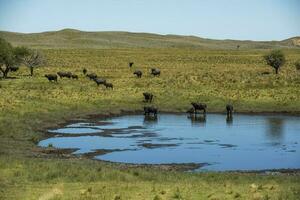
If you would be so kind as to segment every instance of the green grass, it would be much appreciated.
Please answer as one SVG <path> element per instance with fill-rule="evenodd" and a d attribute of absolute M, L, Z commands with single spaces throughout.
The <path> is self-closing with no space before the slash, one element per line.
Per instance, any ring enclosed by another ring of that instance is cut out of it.
<path fill-rule="evenodd" d="M 145 199 L 240 199 L 297 199 L 300 190 L 299 175 L 268 175 L 229 173 L 206 173 L 196 174 L 164 171 L 152 168 L 133 168 L 122 165 L 99 162 L 81 158 L 71 158 L 45 154 L 35 144 L 45 136 L 44 132 L 46 128 L 55 126 L 67 120 L 92 114 L 112 112 L 117 114 L 121 110 L 141 110 L 143 104 L 142 92 L 149 91 L 155 94 L 154 104 L 161 111 L 170 111 L 181 112 L 189 108 L 191 101 L 206 102 L 209 112 L 224 112 L 228 101 L 233 104 L 237 112 L 300 112 L 300 76 L 293 63 L 300 58 L 300 50 L 283 50 L 287 57 L 287 62 L 276 77 L 271 67 L 265 65 L 261 56 L 268 52 L 264 50 L 235 51 L 180 49 L 151 49 L 138 48 L 134 49 L 60 49 L 42 50 L 48 60 L 47 65 L 36 70 L 33 78 L 26 75 L 30 73 L 25 67 L 10 75 L 18 78 L 12 79 L 0 80 L 0 198 L 7 199 L 69 199 Z M 82 75 L 83 66 L 115 84 L 113 91 L 98 87 Z M 60 70 L 71 71 L 80 75 L 79 80 L 60 80 L 56 83 L 50 83 L 43 75 L 47 73 L 55 73 Z M 149 69 L 154 66 L 161 70 L 161 76 L 154 78 L 149 75 Z M 137 68 L 144 72 L 142 79 L 135 78 L 132 73 Z M 134 69 L 129 69 L 128 61 L 135 61 Z M 270 75 L 261 75 L 267 71 Z"/>

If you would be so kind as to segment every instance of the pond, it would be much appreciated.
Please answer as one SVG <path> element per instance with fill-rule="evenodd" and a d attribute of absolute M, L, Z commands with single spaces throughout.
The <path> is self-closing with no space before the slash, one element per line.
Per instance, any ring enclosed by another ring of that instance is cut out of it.
<path fill-rule="evenodd" d="M 129 115 L 106 119 L 91 123 L 83 122 L 70 124 L 62 128 L 54 130 L 49 130 L 49 132 L 54 133 L 53 137 L 40 142 L 39 145 L 45 147 L 51 145 L 57 148 L 72 148 L 76 149 L 75 154 L 81 154 L 95 152 L 103 149 L 106 153 L 100 153 L 93 158 L 97 159 L 114 162 L 141 164 L 163 164 L 196 163 L 202 165 L 197 171 L 259 170 L 280 169 L 300 169 L 300 116 L 274 115 L 257 115 L 235 114 L 232 119 L 226 119 L 226 115 L 218 114 L 207 114 L 205 118 L 202 116 L 192 117 L 185 114 L 160 114 L 157 118 L 153 117 L 146 117 L 143 115 Z"/>

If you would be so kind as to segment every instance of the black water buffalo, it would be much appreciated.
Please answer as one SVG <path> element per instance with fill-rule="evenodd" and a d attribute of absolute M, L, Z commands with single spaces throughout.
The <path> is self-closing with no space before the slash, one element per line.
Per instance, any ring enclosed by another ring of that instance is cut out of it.
<path fill-rule="evenodd" d="M 158 76 L 160 75 L 160 70 L 155 68 L 151 68 L 151 73 L 150 71 L 151 75 Z"/>
<path fill-rule="evenodd" d="M 82 71 L 84 75 L 87 73 L 87 69 L 85 67 Z"/>
<path fill-rule="evenodd" d="M 155 68 L 152 68 L 151 71 L 151 75 L 156 76 L 160 76 L 160 70 Z"/>
<path fill-rule="evenodd" d="M 92 79 L 96 82 L 97 86 L 98 86 L 102 84 L 105 84 L 106 82 L 106 80 L 101 78 L 94 78 L 96 79 Z"/>
<path fill-rule="evenodd" d="M 93 80 L 97 78 L 97 75 L 95 73 L 91 73 L 86 75 L 90 80 Z"/>
<path fill-rule="evenodd" d="M 74 74 L 72 74 L 71 77 L 73 79 L 78 79 L 78 75 Z"/>
<path fill-rule="evenodd" d="M 61 79 L 62 78 L 64 77 L 71 78 L 72 77 L 72 73 L 70 72 L 66 72 L 61 71 L 57 72 L 57 73 Z"/>
<path fill-rule="evenodd" d="M 50 82 L 53 81 L 57 82 L 57 75 L 55 74 L 46 74 L 45 76 Z"/>
<path fill-rule="evenodd" d="M 138 70 L 136 70 L 133 74 L 137 76 L 139 78 L 143 77 L 142 76 L 142 71 Z"/>
<path fill-rule="evenodd" d="M 134 62 L 129 62 L 129 67 L 131 68 L 134 64 Z"/>
<path fill-rule="evenodd" d="M 203 114 L 206 114 L 206 111 L 207 105 L 202 103 L 197 103 L 193 102 L 191 103 L 195 111 L 196 114 L 197 110 L 201 111 L 202 110 L 203 110 Z"/>
<path fill-rule="evenodd" d="M 153 94 L 148 92 L 144 92 L 143 94 L 145 101 L 146 102 L 150 102 L 151 103 L 153 99 L 154 95 Z"/>
<path fill-rule="evenodd" d="M 158 109 L 152 106 L 145 106 L 144 109 L 144 115 L 148 115 L 153 114 L 155 116 L 157 116 L 158 110 Z"/>
<path fill-rule="evenodd" d="M 228 117 L 232 117 L 233 107 L 232 105 L 228 104 L 226 106 L 227 115 Z"/>
<path fill-rule="evenodd" d="M 19 70 L 19 67 L 15 66 L 11 66 L 10 68 L 9 66 L 10 71 L 15 72 Z"/>
<path fill-rule="evenodd" d="M 104 85 L 106 88 L 110 88 L 113 89 L 113 85 L 114 84 L 105 82 Z"/>

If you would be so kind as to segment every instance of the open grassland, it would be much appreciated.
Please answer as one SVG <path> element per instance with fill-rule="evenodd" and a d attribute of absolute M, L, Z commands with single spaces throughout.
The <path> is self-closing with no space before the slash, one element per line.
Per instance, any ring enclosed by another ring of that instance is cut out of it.
<path fill-rule="evenodd" d="M 0 37 L 5 39 L 16 46 L 28 46 L 34 48 L 43 48 L 47 49 L 52 48 L 58 48 L 62 49 L 69 48 L 96 48 L 94 49 L 104 48 L 108 49 L 115 48 L 183 48 L 210 49 L 236 49 L 238 44 L 241 49 L 259 49 L 282 48 L 299 48 L 300 44 L 300 37 L 295 37 L 280 41 L 256 41 L 242 40 L 244 41 L 236 40 L 217 40 L 209 39 L 193 36 L 169 35 L 165 35 L 146 33 L 119 32 L 115 31 L 99 32 L 89 32 L 72 29 L 62 29 L 64 30 L 38 33 L 27 33 L 29 34 L 0 31 Z"/>
<path fill-rule="evenodd" d="M 141 110 L 144 105 L 142 93 L 148 91 L 155 95 L 153 104 L 163 111 L 181 112 L 189 108 L 191 101 L 205 102 L 208 106 L 208 112 L 224 112 L 226 103 L 233 103 L 236 112 L 300 112 L 300 73 L 294 66 L 294 62 L 300 58 L 300 50 L 283 50 L 288 60 L 277 76 L 264 62 L 262 57 L 268 50 L 252 51 L 235 51 L 180 49 L 141 49 L 108 49 L 104 50 L 88 49 L 59 49 L 43 50 L 48 62 L 45 66 L 36 70 L 34 77 L 27 76 L 29 70 L 24 67 L 16 73 L 10 73 L 17 79 L 0 80 L 0 199 L 39 199 L 96 199 L 126 199 L 230 199 L 234 198 L 247 199 L 296 199 L 300 196 L 299 175 L 288 176 L 276 175 L 264 175 L 229 173 L 209 173 L 195 174 L 163 171 L 150 168 L 130 168 L 86 159 L 68 158 L 61 159 L 54 155 L 44 155 L 36 145 L 39 140 L 45 137 L 44 130 L 66 120 L 85 115 L 110 112 L 117 113 L 121 110 Z M 105 89 L 84 77 L 82 73 L 83 66 L 114 84 L 114 90 Z M 58 71 L 70 71 L 79 75 L 79 80 L 59 79 L 57 83 L 49 83 L 44 74 Z M 149 70 L 153 67 L 160 68 L 161 77 L 150 77 Z M 144 73 L 142 78 L 138 79 L 132 75 L 135 69 L 141 69 Z M 135 63 L 131 70 L 128 66 L 129 60 Z M 263 71 L 271 74 L 262 75 Z"/>

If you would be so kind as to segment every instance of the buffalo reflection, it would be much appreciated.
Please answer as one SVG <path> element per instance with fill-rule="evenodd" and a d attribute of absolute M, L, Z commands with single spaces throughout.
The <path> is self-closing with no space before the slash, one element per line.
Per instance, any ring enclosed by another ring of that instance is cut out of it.
<path fill-rule="evenodd" d="M 226 120 L 226 124 L 230 126 L 233 124 L 233 119 L 232 115 L 227 115 Z"/>
<path fill-rule="evenodd" d="M 266 135 L 269 139 L 276 140 L 276 142 L 280 142 L 282 139 L 284 131 L 284 119 L 280 118 L 267 118 L 267 123 Z"/>
<path fill-rule="evenodd" d="M 143 120 L 144 125 L 151 125 L 159 123 L 158 122 L 158 117 L 157 116 L 149 115 L 145 115 L 144 118 L 144 122 Z"/>
<path fill-rule="evenodd" d="M 191 114 L 193 115 L 189 115 L 187 118 L 191 120 L 191 124 L 194 125 L 205 125 L 206 121 L 206 115 L 201 115 Z"/>

